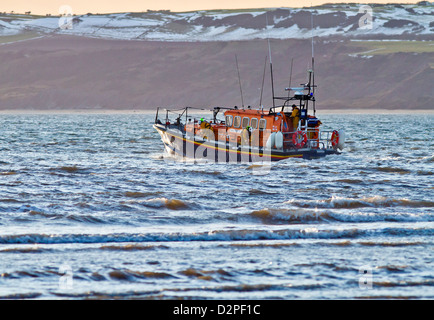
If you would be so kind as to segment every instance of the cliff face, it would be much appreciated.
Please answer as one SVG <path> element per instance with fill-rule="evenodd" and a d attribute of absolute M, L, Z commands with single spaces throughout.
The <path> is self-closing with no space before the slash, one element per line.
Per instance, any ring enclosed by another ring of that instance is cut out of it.
<path fill-rule="evenodd" d="M 311 62 L 311 30 L 303 24 L 309 12 L 303 9 L 289 10 L 278 9 L 270 12 L 270 28 L 259 26 L 265 12 L 219 13 L 150 13 L 76 17 L 72 31 L 47 28 L 47 21 L 54 23 L 53 18 L 27 18 L 27 29 L 19 29 L 19 19 L 13 24 L 10 16 L 2 20 L 3 31 L 9 28 L 9 34 L 0 38 L 0 109 L 153 109 L 157 107 L 192 106 L 199 107 L 232 106 L 242 104 L 234 55 L 238 58 L 245 105 L 258 106 L 261 90 L 263 72 L 268 50 L 265 32 L 270 36 L 276 96 L 286 96 L 284 89 L 289 85 L 291 59 L 293 59 L 292 87 L 307 82 L 307 71 Z M 358 31 L 358 13 L 354 9 L 352 15 L 341 8 L 316 7 L 315 52 L 315 80 L 318 87 L 316 93 L 318 108 L 433 109 L 434 47 L 429 25 L 425 26 L 424 19 L 431 14 L 430 7 L 414 6 L 406 8 L 394 7 L 376 18 L 378 23 L 384 20 L 381 28 L 395 30 L 394 34 L 380 34 L 378 29 L 369 33 Z M 264 107 L 271 106 L 270 69 L 267 63 L 263 101 Z M 399 22 L 392 16 L 385 20 L 391 9 L 410 17 L 420 18 L 416 24 Z M 142 24 L 140 36 L 132 37 L 128 27 L 138 21 Z M 192 41 L 197 37 L 209 37 L 213 29 L 217 40 L 231 35 L 231 41 L 221 40 Z M 172 35 L 172 41 L 150 41 L 158 29 L 162 38 Z M 89 28 L 107 18 L 118 23 L 111 28 L 109 22 L 98 28 Z M 257 39 L 247 32 L 240 33 L 241 30 L 256 30 Z M 282 30 L 293 30 L 295 36 L 288 37 Z M 160 22 L 164 26 L 157 26 L 152 17 Z M 188 41 L 181 41 L 181 36 L 188 37 Z M 402 29 L 410 28 L 411 32 L 403 32 Z M 15 26 L 14 32 L 10 31 L 11 25 Z M 323 33 L 332 29 L 337 32 Z M 120 27 L 121 16 L 124 28 Z"/>

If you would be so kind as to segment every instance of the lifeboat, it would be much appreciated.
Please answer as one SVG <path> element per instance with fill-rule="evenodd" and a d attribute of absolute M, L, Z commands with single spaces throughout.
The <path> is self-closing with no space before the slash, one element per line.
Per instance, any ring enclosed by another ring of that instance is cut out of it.
<path fill-rule="evenodd" d="M 333 154 L 339 154 L 344 147 L 345 134 L 343 130 L 321 130 L 322 123 L 315 115 L 315 107 L 313 116 L 309 114 L 309 103 L 315 103 L 314 86 L 310 81 L 302 87 L 285 89 L 294 92 L 293 96 L 281 97 L 273 97 L 273 101 L 282 100 L 282 104 L 273 106 L 264 111 L 264 107 L 251 108 L 253 107 L 238 108 L 216 107 L 211 110 L 212 114 L 205 115 L 205 109 L 197 109 L 189 107 L 177 110 L 166 110 L 163 118 L 161 110 L 157 109 L 154 127 L 160 135 L 167 152 L 183 157 L 197 159 L 204 159 L 217 162 L 252 162 L 277 161 L 292 158 L 314 159 Z M 310 70 L 309 80 L 314 71 Z M 197 115 L 200 110 L 204 115 Z"/>
<path fill-rule="evenodd" d="M 264 110 L 262 103 L 262 90 L 259 106 L 255 107 L 216 107 L 212 109 L 212 116 L 208 118 L 204 115 L 197 116 L 199 110 L 193 110 L 188 107 L 177 110 L 166 110 L 165 117 L 161 119 L 160 109 L 157 110 L 154 127 L 160 134 L 167 152 L 186 158 L 201 159 L 219 162 L 260 162 L 277 161 L 292 158 L 314 159 L 333 154 L 340 154 L 345 144 L 345 134 L 343 130 L 321 130 L 322 122 L 316 117 L 315 80 L 314 74 L 313 37 L 312 40 L 312 60 L 311 67 L 308 71 L 308 81 L 299 87 L 290 87 L 285 89 L 288 93 L 283 97 L 275 96 L 270 44 L 268 40 L 270 59 L 270 68 L 272 95 L 272 106 Z M 241 84 L 241 78 L 239 78 L 242 105 L 243 99 Z M 236 56 L 236 63 L 238 69 L 238 62 Z M 292 75 L 292 61 L 291 63 L 291 77 Z M 204 112 L 204 108 L 199 111 Z"/>

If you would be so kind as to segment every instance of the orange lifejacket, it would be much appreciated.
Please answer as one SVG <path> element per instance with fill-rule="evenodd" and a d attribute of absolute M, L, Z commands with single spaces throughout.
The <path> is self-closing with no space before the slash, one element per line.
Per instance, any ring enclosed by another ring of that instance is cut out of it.
<path fill-rule="evenodd" d="M 200 125 L 201 129 L 212 129 L 212 127 L 210 123 L 206 121 L 202 121 Z"/>
<path fill-rule="evenodd" d="M 291 116 L 293 123 L 293 130 L 295 131 L 297 129 L 300 117 L 300 112 L 299 108 L 295 107 L 292 112 Z"/>

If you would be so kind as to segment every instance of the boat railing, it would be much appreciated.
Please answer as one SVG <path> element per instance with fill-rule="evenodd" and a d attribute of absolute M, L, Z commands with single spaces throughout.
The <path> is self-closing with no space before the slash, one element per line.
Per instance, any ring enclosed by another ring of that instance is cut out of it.
<path fill-rule="evenodd" d="M 304 133 L 306 137 L 306 142 L 301 147 L 305 148 L 320 149 L 327 149 L 332 147 L 331 138 L 333 131 L 329 130 L 321 130 L 318 128 L 307 128 L 291 132 L 283 132 L 283 139 L 284 143 L 282 149 L 286 146 L 293 147 L 294 145 L 293 140 L 294 134 L 300 131 Z"/>
<path fill-rule="evenodd" d="M 198 115 L 190 111 L 190 113 L 187 111 L 191 110 L 196 111 L 194 110 L 206 111 L 210 111 L 204 108 L 200 108 L 186 107 L 178 109 L 164 109 L 165 113 L 164 118 L 160 119 L 160 108 L 158 107 L 156 112 L 155 123 L 163 125 L 167 128 L 167 127 L 172 126 L 182 128 L 186 125 L 196 124 L 200 123 L 205 120 L 210 123 L 225 124 L 224 120 L 217 119 L 215 116 L 212 118 L 208 119 L 208 117 L 202 115 Z"/>

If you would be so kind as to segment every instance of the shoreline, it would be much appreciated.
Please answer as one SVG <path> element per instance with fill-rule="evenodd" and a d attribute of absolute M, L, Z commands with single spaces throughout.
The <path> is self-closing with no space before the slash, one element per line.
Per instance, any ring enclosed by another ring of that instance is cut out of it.
<path fill-rule="evenodd" d="M 64 114 L 110 114 L 155 114 L 157 109 L 142 110 L 128 109 L 123 110 L 117 109 L 108 109 L 104 110 L 96 109 L 63 109 L 45 110 L 43 109 L 39 110 L 15 109 L 17 110 L 10 109 L 0 110 L 0 115 L 25 115 Z M 363 109 L 317 109 L 316 112 L 320 114 L 434 114 L 434 109 L 397 109 L 393 110 Z M 212 111 L 210 110 L 203 110 L 203 114 Z M 164 110 L 166 108 L 160 108 L 160 110 Z"/>
<path fill-rule="evenodd" d="M 5 115 L 12 114 L 19 115 L 23 114 L 24 115 L 29 114 L 27 115 L 36 114 L 34 115 L 43 114 L 155 114 L 156 110 L 133 110 L 135 109 L 127 110 L 109 109 L 105 110 L 95 109 L 63 109 L 65 110 L 59 109 L 48 110 L 40 109 L 42 110 L 18 109 L 15 110 L 11 109 L 7 109 L 3 110 L 0 110 L 0 115 Z"/>

